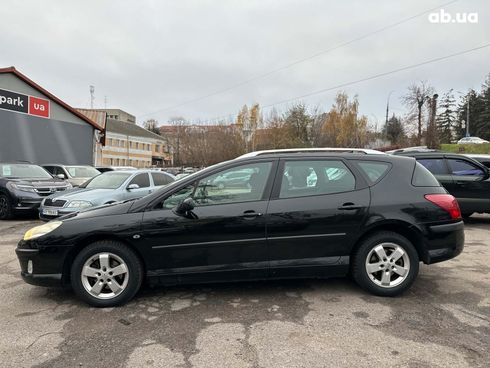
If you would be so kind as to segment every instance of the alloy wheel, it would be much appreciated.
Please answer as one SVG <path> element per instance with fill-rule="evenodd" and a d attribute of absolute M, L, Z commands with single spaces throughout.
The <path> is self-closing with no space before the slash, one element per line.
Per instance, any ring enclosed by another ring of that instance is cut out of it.
<path fill-rule="evenodd" d="M 92 296 L 99 299 L 111 299 L 122 293 L 127 288 L 129 277 L 129 271 L 128 267 L 122 258 L 110 252 L 102 252 L 91 256 L 83 265 L 81 273 L 81 278 L 82 284 L 86 291 Z"/>
<path fill-rule="evenodd" d="M 410 262 L 408 254 L 402 247 L 397 244 L 388 242 L 377 245 L 371 249 L 366 258 L 365 267 L 367 273 L 371 281 L 377 285 L 384 288 L 391 288 L 401 284 L 408 276 L 410 271 Z"/>

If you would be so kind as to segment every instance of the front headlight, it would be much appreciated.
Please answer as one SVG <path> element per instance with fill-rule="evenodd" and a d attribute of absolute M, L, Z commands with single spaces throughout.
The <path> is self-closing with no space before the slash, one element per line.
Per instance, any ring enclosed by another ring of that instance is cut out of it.
<path fill-rule="evenodd" d="M 80 209 L 87 208 L 93 206 L 93 205 L 91 202 L 82 200 L 76 200 L 69 202 L 67 206 L 65 207 L 70 208 L 82 208 Z"/>
<path fill-rule="evenodd" d="M 23 239 L 26 241 L 29 240 L 35 239 L 47 234 L 53 231 L 57 228 L 62 224 L 62 221 L 52 221 L 45 224 L 38 226 L 32 228 L 26 232 Z"/>
<path fill-rule="evenodd" d="M 35 188 L 33 186 L 29 185 L 20 184 L 12 183 L 12 187 L 17 189 L 21 191 L 30 192 L 35 192 Z"/>

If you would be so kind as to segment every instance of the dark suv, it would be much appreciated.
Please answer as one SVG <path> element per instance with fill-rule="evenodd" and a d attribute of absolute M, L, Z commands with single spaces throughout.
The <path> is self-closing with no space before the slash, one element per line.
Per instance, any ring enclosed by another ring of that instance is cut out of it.
<path fill-rule="evenodd" d="M 482 163 L 465 155 L 454 154 L 441 152 L 431 152 L 429 153 L 403 153 L 404 156 L 410 156 L 415 158 L 421 164 L 434 174 L 434 175 L 449 193 L 453 195 L 458 201 L 463 217 L 469 217 L 475 212 L 490 212 L 490 176 L 489 169 Z"/>
<path fill-rule="evenodd" d="M 28 211 L 35 212 L 44 198 L 54 193 L 68 189 L 72 187 L 70 184 L 49 174 L 45 169 L 37 165 L 26 163 L 14 163 L 0 162 L 0 220 L 8 219 L 12 217 L 17 213 L 23 213 Z"/>
<path fill-rule="evenodd" d="M 144 281 L 169 285 L 173 284 L 282 278 L 321 278 L 351 274 L 356 282 L 369 292 L 383 296 L 395 296 L 409 288 L 417 276 L 420 262 L 431 264 L 455 257 L 462 251 L 464 243 L 464 228 L 457 202 L 439 183 L 431 173 L 413 159 L 382 154 L 361 154 L 306 152 L 293 153 L 258 153 L 212 166 L 173 183 L 143 198 L 123 203 L 108 205 L 64 217 L 27 231 L 16 250 L 20 263 L 22 276 L 26 282 L 37 285 L 71 285 L 78 296 L 93 306 L 105 307 L 123 304 L 134 296 Z M 217 177 L 243 171 L 251 172 L 247 185 L 230 188 L 215 185 Z"/>

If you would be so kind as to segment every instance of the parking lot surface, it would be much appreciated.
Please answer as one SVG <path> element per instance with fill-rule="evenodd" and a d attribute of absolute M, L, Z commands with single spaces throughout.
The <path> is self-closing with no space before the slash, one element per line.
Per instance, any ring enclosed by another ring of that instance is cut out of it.
<path fill-rule="evenodd" d="M 26 229 L 37 224 L 37 220 L 0 221 L 0 367 L 328 367 L 488 367 L 490 360 L 490 216 L 475 216 L 467 222 L 465 251 L 456 259 L 431 266 L 421 266 L 419 277 L 409 292 L 398 298 L 382 298 L 368 295 L 347 279 L 284 281 L 203 285 L 142 290 L 130 304 L 120 308 L 100 309 L 91 308 L 77 300 L 71 291 L 30 286 L 21 280 L 14 248 Z"/>

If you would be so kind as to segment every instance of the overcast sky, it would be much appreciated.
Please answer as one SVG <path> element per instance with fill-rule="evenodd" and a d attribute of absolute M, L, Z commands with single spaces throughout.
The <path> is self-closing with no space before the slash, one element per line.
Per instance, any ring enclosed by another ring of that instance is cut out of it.
<path fill-rule="evenodd" d="M 478 13 L 478 23 L 433 24 L 426 14 L 397 26 L 228 91 L 175 108 L 169 108 L 229 87 L 310 56 L 450 1 L 446 0 L 395 1 L 391 0 L 329 0 L 271 0 L 213 1 L 207 0 L 139 1 L 26 1 L 4 1 L 0 11 L 0 67 L 13 66 L 72 106 L 90 107 L 89 85 L 95 85 L 95 107 L 103 108 L 106 95 L 107 107 L 120 108 L 136 115 L 139 122 L 153 117 L 163 124 L 170 116 L 182 116 L 191 120 L 204 120 L 235 114 L 243 104 L 259 103 L 264 106 L 327 88 L 490 43 L 490 2 L 486 0 L 460 0 L 443 8 L 455 18 L 456 13 Z M 383 122 L 388 94 L 392 91 L 390 105 L 395 113 L 403 113 L 400 97 L 412 82 L 427 80 L 441 94 L 451 88 L 463 92 L 471 88 L 478 89 L 490 70 L 490 47 L 468 54 L 342 88 L 350 95 L 358 94 L 361 112 L 372 121 Z M 320 106 L 326 111 L 333 102 L 336 91 L 330 91 L 299 100 L 310 106 Z M 275 106 L 280 112 L 289 106 L 290 102 Z"/>

